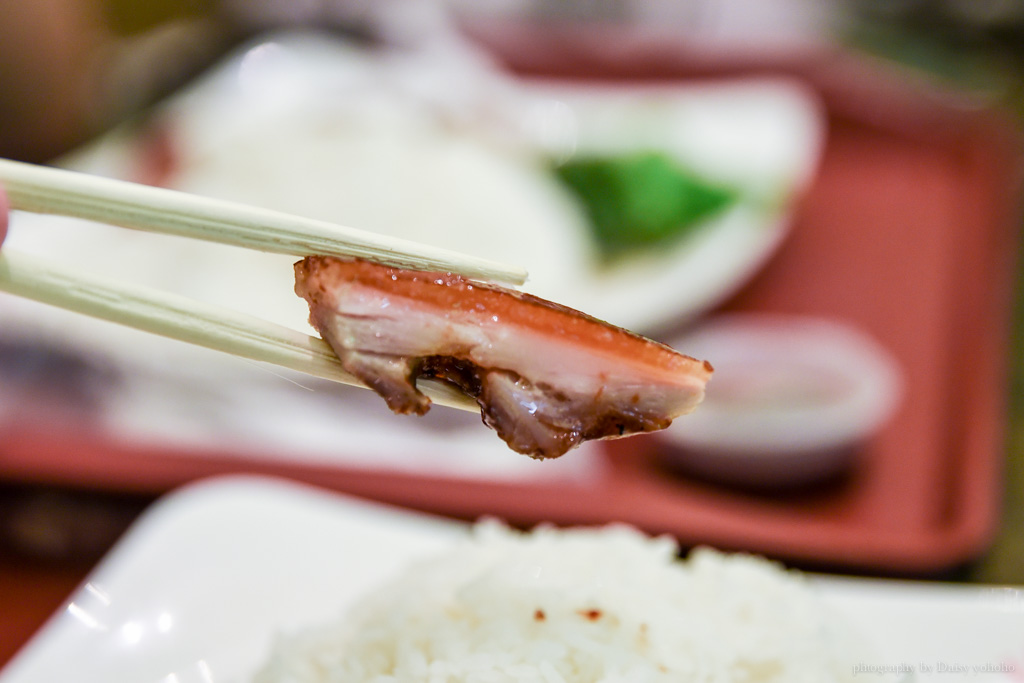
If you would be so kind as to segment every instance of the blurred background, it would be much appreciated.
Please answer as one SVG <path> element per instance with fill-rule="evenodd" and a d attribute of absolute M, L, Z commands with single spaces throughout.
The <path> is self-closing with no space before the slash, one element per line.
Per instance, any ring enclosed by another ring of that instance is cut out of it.
<path fill-rule="evenodd" d="M 331 31 L 352 40 L 375 40 L 408 48 L 435 39 L 455 22 L 461 27 L 509 21 L 538 21 L 560 25 L 585 23 L 664 33 L 715 52 L 739 53 L 789 51 L 835 43 L 894 60 L 969 90 L 1005 96 L 1012 102 L 1017 86 L 1022 7 L 1011 0 L 968 2 L 911 0 L 893 3 L 850 0 L 821 3 L 781 0 L 754 8 L 742 0 L 715 2 L 660 0 L 656 2 L 561 2 L 557 0 L 489 0 L 485 2 L 259 2 L 65 2 L 49 0 L 31 7 L 5 7 L 3 70 L 4 81 L 2 151 L 9 158 L 48 161 L 175 91 L 239 44 L 271 30 L 302 28 Z"/>
<path fill-rule="evenodd" d="M 1018 262 L 1024 3 L 1013 0 L 641 1 L 471 0 L 135 1 L 41 0 L 0 4 L 0 157 L 59 166 L 276 208 L 515 262 L 532 271 L 528 289 L 709 359 L 718 371 L 704 407 L 665 433 L 583 448 L 550 465 L 515 456 L 472 417 L 435 408 L 425 422 L 403 423 L 361 391 L 279 373 L 0 296 L 0 661 L 8 660 L 142 511 L 166 491 L 208 475 L 249 472 L 294 478 L 356 495 L 465 519 L 494 513 L 516 524 L 625 521 L 695 543 L 759 552 L 811 570 L 987 583 L 1024 583 L 1024 315 Z M 8 244 L 254 313 L 303 330 L 305 311 L 291 292 L 289 262 L 48 217 L 15 215 Z"/>

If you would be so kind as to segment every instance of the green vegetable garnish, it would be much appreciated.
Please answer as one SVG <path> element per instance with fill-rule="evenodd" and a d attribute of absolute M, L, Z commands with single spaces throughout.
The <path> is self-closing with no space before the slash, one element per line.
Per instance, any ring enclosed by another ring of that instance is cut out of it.
<path fill-rule="evenodd" d="M 591 224 L 598 252 L 605 262 L 638 250 L 664 247 L 694 232 L 702 222 L 729 207 L 739 196 L 736 190 L 703 180 L 666 154 L 658 152 L 640 152 L 627 155 L 571 159 L 553 170 L 582 203 Z"/>

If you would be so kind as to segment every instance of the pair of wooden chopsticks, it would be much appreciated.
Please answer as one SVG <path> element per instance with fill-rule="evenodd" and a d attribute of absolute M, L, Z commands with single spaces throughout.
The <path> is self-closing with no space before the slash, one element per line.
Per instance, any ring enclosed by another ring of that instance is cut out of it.
<path fill-rule="evenodd" d="M 361 258 L 412 269 L 456 272 L 475 279 L 521 284 L 527 279 L 525 270 L 478 258 L 324 222 L 178 192 L 47 167 L 0 159 L 0 177 L 12 209 L 81 218 L 134 229 L 223 243 L 267 252 L 304 256 L 313 254 Z M 351 385 L 364 386 L 341 366 L 340 360 L 323 340 L 264 320 L 161 291 L 142 288 L 48 264 L 45 260 L 4 249 L 0 251 L 0 290 L 12 294 L 208 348 Z M 476 403 L 445 385 L 428 381 L 422 389 L 438 404 L 476 411 Z"/>

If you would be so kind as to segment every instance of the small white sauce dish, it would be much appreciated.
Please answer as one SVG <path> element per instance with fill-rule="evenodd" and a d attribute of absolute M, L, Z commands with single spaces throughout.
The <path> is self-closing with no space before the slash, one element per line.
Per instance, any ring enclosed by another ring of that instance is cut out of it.
<path fill-rule="evenodd" d="M 802 486 L 832 478 L 852 466 L 858 445 L 880 429 L 899 407 L 903 388 L 901 368 L 891 353 L 866 333 L 839 320 L 783 314 L 723 314 L 711 319 L 685 335 L 668 343 L 682 352 L 711 362 L 716 369 L 703 402 L 695 412 L 677 420 L 660 434 L 662 461 L 673 469 L 724 483 L 759 488 Z"/>

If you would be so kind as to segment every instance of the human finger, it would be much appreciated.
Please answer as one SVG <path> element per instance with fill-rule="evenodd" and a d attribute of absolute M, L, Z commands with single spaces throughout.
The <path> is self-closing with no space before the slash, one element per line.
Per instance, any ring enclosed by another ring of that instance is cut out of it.
<path fill-rule="evenodd" d="M 8 200 L 1 184 L 0 186 L 0 245 L 2 245 L 7 233 L 9 214 L 9 205 Z"/>

